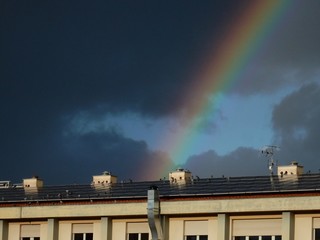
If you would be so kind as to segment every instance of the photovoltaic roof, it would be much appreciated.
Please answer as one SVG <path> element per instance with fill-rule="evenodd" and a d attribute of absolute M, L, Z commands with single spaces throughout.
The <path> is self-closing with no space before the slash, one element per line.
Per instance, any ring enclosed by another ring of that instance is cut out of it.
<path fill-rule="evenodd" d="M 0 203 L 10 203 L 30 201 L 67 201 L 108 199 L 112 200 L 117 199 L 128 199 L 147 198 L 147 190 L 152 186 L 159 188 L 160 198 L 181 197 L 206 196 L 240 195 L 257 194 L 272 194 L 302 192 L 315 192 L 320 191 L 320 174 L 305 174 L 298 176 L 288 176 L 284 177 L 276 176 L 236 177 L 209 178 L 193 179 L 185 183 L 173 183 L 167 180 L 134 182 L 123 182 L 106 185 L 95 186 L 90 184 L 82 185 L 43 186 L 37 190 L 30 188 L 26 191 L 23 187 L 15 186 L 4 187 L 0 188 Z"/>

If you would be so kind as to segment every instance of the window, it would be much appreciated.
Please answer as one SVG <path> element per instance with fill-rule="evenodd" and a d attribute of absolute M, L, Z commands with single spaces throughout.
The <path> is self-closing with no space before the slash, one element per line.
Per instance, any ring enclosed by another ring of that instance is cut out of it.
<path fill-rule="evenodd" d="M 127 240 L 149 240 L 149 227 L 147 222 L 128 222 L 127 225 Z"/>
<path fill-rule="evenodd" d="M 128 236 L 128 240 L 149 240 L 149 234 L 147 233 L 129 233 Z"/>
<path fill-rule="evenodd" d="M 233 239 L 238 240 L 246 240 L 246 237 L 244 236 L 237 236 Z"/>
<path fill-rule="evenodd" d="M 320 228 L 316 228 L 315 230 L 314 228 L 314 240 L 320 240 Z"/>
<path fill-rule="evenodd" d="M 40 225 L 38 224 L 27 224 L 25 225 L 21 225 L 20 229 L 21 235 L 21 240 L 40 240 Z"/>
<path fill-rule="evenodd" d="M 197 236 L 192 235 L 190 236 L 186 236 L 186 240 L 197 240 Z"/>
<path fill-rule="evenodd" d="M 276 235 L 274 236 L 236 236 L 235 235 L 234 240 L 281 240 L 281 236 L 280 235 Z"/>
<path fill-rule="evenodd" d="M 186 220 L 188 221 L 184 221 L 184 225 L 185 231 L 184 229 L 185 240 L 207 240 L 208 238 L 208 220 Z"/>
<path fill-rule="evenodd" d="M 281 240 L 282 227 L 282 223 L 280 218 L 272 219 L 266 219 L 260 218 L 262 219 L 233 219 L 232 224 L 233 240 Z"/>
<path fill-rule="evenodd" d="M 186 238 L 186 240 L 208 240 L 208 236 L 206 235 L 187 235 Z"/>
<path fill-rule="evenodd" d="M 270 236 L 262 236 L 262 240 L 272 240 L 272 237 Z"/>
<path fill-rule="evenodd" d="M 74 235 L 73 240 L 93 240 L 93 233 L 74 233 Z"/>
<path fill-rule="evenodd" d="M 80 223 L 78 224 L 73 224 L 72 226 L 72 230 L 73 236 L 72 240 L 93 240 L 93 224 L 91 223 Z"/>

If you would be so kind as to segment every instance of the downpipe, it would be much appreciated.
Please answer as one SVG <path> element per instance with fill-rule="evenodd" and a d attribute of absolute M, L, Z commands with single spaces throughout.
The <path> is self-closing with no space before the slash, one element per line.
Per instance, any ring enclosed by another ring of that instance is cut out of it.
<path fill-rule="evenodd" d="M 152 240 L 163 240 L 163 236 L 161 223 L 160 214 L 160 205 L 159 192 L 158 187 L 152 185 L 148 191 L 148 196 L 147 211 L 149 227 L 151 232 L 152 238 Z"/>

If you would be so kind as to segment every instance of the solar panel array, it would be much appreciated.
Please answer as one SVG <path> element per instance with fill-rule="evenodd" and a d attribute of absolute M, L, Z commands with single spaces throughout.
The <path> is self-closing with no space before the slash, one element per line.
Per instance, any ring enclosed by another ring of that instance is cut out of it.
<path fill-rule="evenodd" d="M 135 182 L 123 182 L 106 185 L 74 185 L 52 186 L 45 186 L 38 189 L 9 186 L 11 187 L 0 188 L 0 203 L 6 203 L 38 201 L 72 201 L 76 200 L 123 199 L 147 198 L 147 191 L 151 186 L 159 188 L 160 197 L 181 197 L 204 196 L 238 195 L 253 194 L 283 193 L 288 192 L 313 192 L 320 191 L 320 174 L 306 174 L 298 176 L 286 176 L 282 177 L 276 176 L 240 177 L 209 178 L 197 179 L 193 179 L 184 183 L 173 183 L 167 180 Z"/>

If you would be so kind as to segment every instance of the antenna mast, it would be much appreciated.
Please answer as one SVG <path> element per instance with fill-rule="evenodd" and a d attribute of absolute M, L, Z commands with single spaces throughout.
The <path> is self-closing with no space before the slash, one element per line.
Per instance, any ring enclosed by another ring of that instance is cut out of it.
<path fill-rule="evenodd" d="M 276 146 L 271 145 L 266 145 L 261 149 L 261 153 L 266 157 L 268 158 L 268 165 L 270 176 L 274 175 L 273 174 L 273 170 L 276 164 L 275 160 L 274 160 L 273 156 L 275 152 L 275 150 L 279 150 L 280 148 Z"/>

